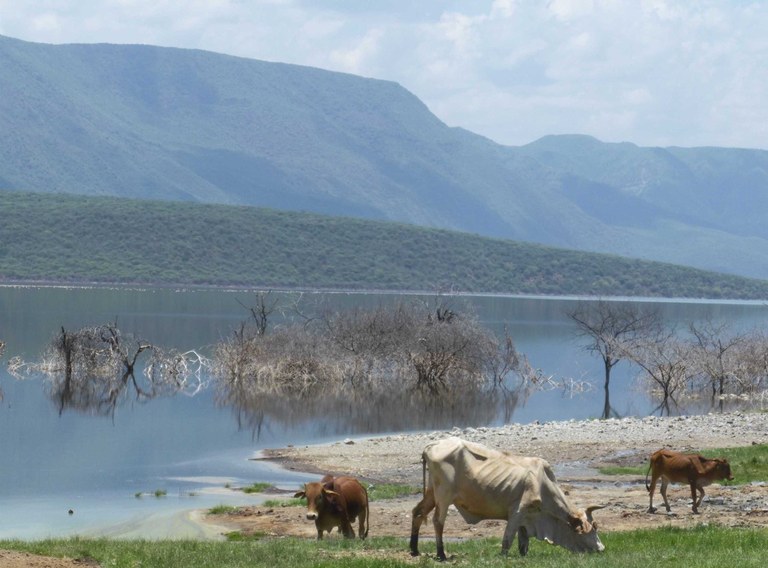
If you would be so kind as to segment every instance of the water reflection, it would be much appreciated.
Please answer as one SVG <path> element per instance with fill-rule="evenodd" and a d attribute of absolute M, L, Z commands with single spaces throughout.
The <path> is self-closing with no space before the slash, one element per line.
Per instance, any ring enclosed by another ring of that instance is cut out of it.
<path fill-rule="evenodd" d="M 232 409 L 239 428 L 250 430 L 254 439 L 258 439 L 264 430 L 274 423 L 298 431 L 311 429 L 314 434 L 320 436 L 442 429 L 510 422 L 516 410 L 525 403 L 530 391 L 523 389 L 512 391 L 500 387 L 487 391 L 468 390 L 454 393 L 449 397 L 438 398 L 419 391 L 379 394 L 370 397 L 351 394 L 342 394 L 309 397 L 305 399 L 288 399 L 284 397 L 264 396 L 252 397 L 245 393 L 226 393 L 218 398 L 218 404 Z"/>

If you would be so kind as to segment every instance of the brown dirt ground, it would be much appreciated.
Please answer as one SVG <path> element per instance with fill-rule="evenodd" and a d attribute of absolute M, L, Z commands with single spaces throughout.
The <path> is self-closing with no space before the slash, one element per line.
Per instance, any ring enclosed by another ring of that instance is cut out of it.
<path fill-rule="evenodd" d="M 0 550 L 0 567 L 5 568 L 92 568 L 100 566 L 98 563 L 90 559 L 80 559 L 58 558 L 42 556 L 7 550 Z"/>
<path fill-rule="evenodd" d="M 594 517 L 603 533 L 667 526 L 680 527 L 691 527 L 703 524 L 715 524 L 731 527 L 768 527 L 768 485 L 724 486 L 716 484 L 707 487 L 705 499 L 700 508 L 700 514 L 694 515 L 691 510 L 690 489 L 685 485 L 671 484 L 668 491 L 672 514 L 665 513 L 658 486 L 653 504 L 660 510 L 653 514 L 647 513 L 649 497 L 642 477 L 589 475 L 589 477 L 560 477 L 559 482 L 575 505 L 582 508 L 593 505 L 605 505 L 603 509 L 596 511 Z M 278 537 L 316 538 L 316 533 L 313 522 L 306 520 L 304 507 L 280 507 L 248 506 L 229 514 L 210 516 L 211 521 L 246 534 L 260 534 Z M 411 497 L 371 502 L 369 536 L 400 536 L 407 540 L 411 527 L 411 510 L 422 497 L 418 493 Z M 468 525 L 455 509 L 450 509 L 444 533 L 446 538 L 501 537 L 505 526 L 504 521 L 483 521 L 475 525 Z M 629 462 L 637 463 L 637 456 L 623 455 L 613 460 L 602 458 L 599 465 L 625 465 Z M 421 527 L 422 538 L 430 538 L 434 535 L 430 520 Z M 312 472 L 312 465 L 293 462 L 290 466 Z M 335 531 L 325 538 L 341 538 Z M 573 455 L 567 451 L 562 457 L 569 460 Z M 385 480 L 363 479 L 375 483 Z"/>
<path fill-rule="evenodd" d="M 654 505 L 660 510 L 653 514 L 646 513 L 649 502 L 647 489 L 635 479 L 620 481 L 612 478 L 561 484 L 576 505 L 583 507 L 595 504 L 605 505 L 604 509 L 595 512 L 594 516 L 603 532 L 631 530 L 664 526 L 689 527 L 707 523 L 733 527 L 768 527 L 768 487 L 755 485 L 736 487 L 713 485 L 706 489 L 706 497 L 697 516 L 691 512 L 689 488 L 681 485 L 671 485 L 668 492 L 672 513 L 666 514 L 657 489 Z M 305 507 L 281 507 L 247 506 L 229 514 L 209 516 L 210 521 L 247 534 L 260 534 L 279 537 L 287 536 L 314 538 L 316 534 L 313 522 L 305 520 Z M 371 502 L 370 510 L 370 536 L 410 536 L 411 511 L 420 498 L 420 494 L 412 497 Z M 505 525 L 504 521 L 483 521 L 475 525 L 468 525 L 453 508 L 449 513 L 445 529 L 445 538 L 464 538 L 472 536 L 501 536 Z M 422 527 L 422 534 L 429 537 L 432 533 L 431 521 Z M 335 532 L 326 538 L 335 538 Z"/>

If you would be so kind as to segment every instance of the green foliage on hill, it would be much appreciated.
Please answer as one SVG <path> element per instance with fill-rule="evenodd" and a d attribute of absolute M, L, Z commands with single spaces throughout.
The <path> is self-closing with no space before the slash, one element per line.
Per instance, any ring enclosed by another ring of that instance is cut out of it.
<path fill-rule="evenodd" d="M 768 298 L 768 282 L 650 262 L 579 252 L 394 223 L 361 220 L 247 207 L 7 192 L 0 192 L 0 281 L 34 281 L 178 284 L 272 288 L 368 289 L 429 291 L 451 289 L 462 292 L 523 294 L 719 298 Z"/>

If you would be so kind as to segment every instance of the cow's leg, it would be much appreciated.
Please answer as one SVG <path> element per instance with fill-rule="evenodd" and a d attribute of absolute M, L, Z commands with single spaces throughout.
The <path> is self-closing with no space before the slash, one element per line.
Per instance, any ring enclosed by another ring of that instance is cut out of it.
<path fill-rule="evenodd" d="M 657 509 L 653 507 L 653 499 L 655 491 L 656 486 L 659 476 L 654 472 L 652 476 L 649 491 L 649 496 L 650 500 L 649 504 L 648 513 L 654 513 Z"/>
<path fill-rule="evenodd" d="M 423 499 L 416 505 L 412 511 L 412 526 L 410 544 L 411 556 L 419 556 L 418 547 L 419 532 L 422 524 L 435 506 L 434 493 L 430 486 L 426 491 Z"/>
<path fill-rule="evenodd" d="M 518 548 L 520 556 L 526 556 L 528 552 L 529 546 L 529 538 L 527 530 L 525 526 L 521 526 L 518 531 Z"/>
<path fill-rule="evenodd" d="M 662 476 L 661 483 L 661 487 L 660 492 L 663 498 L 663 500 L 667 513 L 671 512 L 671 508 L 668 501 L 667 494 L 667 488 L 670 482 L 666 478 Z"/>
<path fill-rule="evenodd" d="M 522 518 L 521 513 L 517 512 L 509 516 L 506 528 L 503 536 L 501 554 L 506 556 L 516 535 L 518 536 L 518 550 L 523 557 L 527 554 L 529 537 L 526 528 L 522 524 Z"/>
<path fill-rule="evenodd" d="M 315 523 L 317 532 L 317 537 L 318 541 L 323 539 L 323 535 L 324 529 L 316 519 Z"/>
<path fill-rule="evenodd" d="M 355 534 L 350 521 L 348 517 L 345 514 L 340 520 L 339 526 L 339 530 L 345 538 L 354 538 Z"/>
<path fill-rule="evenodd" d="M 695 481 L 691 481 L 690 485 L 692 500 L 692 510 L 694 514 L 699 514 L 698 507 L 702 500 L 704 495 L 704 491 L 703 488 L 699 488 L 699 491 L 701 491 L 701 498 L 697 494 L 697 487 Z"/>
<path fill-rule="evenodd" d="M 364 508 L 358 516 L 358 535 L 361 540 L 366 538 L 365 528 L 366 512 Z"/>
<path fill-rule="evenodd" d="M 445 554 L 443 540 L 443 533 L 445 522 L 447 517 L 448 503 L 442 504 L 437 503 L 435 507 L 435 512 L 433 516 L 433 524 L 435 532 L 437 557 L 439 561 L 444 561 L 447 559 Z"/>
<path fill-rule="evenodd" d="M 701 504 L 705 495 L 705 493 L 704 488 L 700 486 L 699 488 L 698 486 L 699 496 L 697 506 L 697 507 L 702 505 Z"/>

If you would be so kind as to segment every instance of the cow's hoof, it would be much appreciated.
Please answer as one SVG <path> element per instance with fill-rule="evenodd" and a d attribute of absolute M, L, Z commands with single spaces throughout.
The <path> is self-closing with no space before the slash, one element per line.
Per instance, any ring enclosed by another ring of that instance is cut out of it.
<path fill-rule="evenodd" d="M 649 507 L 649 510 L 648 508 L 647 513 L 652 514 L 656 512 L 657 510 L 657 508 L 653 507 Z"/>
<path fill-rule="evenodd" d="M 417 551 L 411 550 L 410 553 L 411 556 L 414 557 L 420 556 L 420 553 Z"/>

